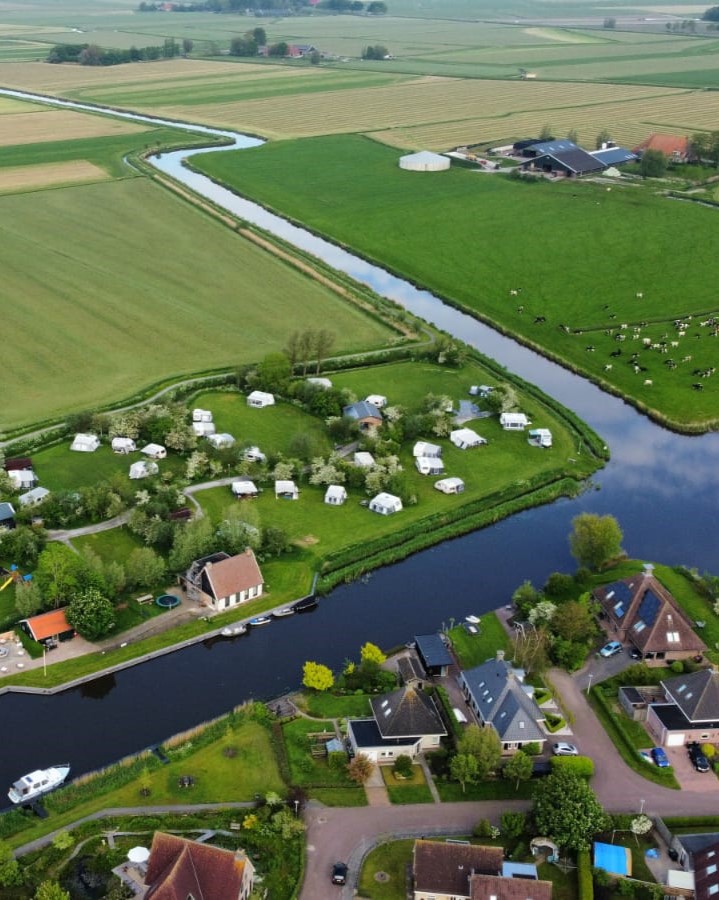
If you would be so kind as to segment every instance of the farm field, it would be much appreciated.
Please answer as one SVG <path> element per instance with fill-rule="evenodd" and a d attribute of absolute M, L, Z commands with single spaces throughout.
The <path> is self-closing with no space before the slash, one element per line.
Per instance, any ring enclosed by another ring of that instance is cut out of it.
<path fill-rule="evenodd" d="M 294 321 L 294 310 L 303 308 L 303 327 L 333 327 L 339 351 L 382 345 L 390 334 L 384 326 L 341 301 L 329 291 L 142 178 L 131 179 L 0 197 L 2 286 L 0 290 L 7 335 L 33 334 L 32 354 L 23 340 L 6 340 L 2 429 L 119 400 L 164 378 L 261 359 L 266 352 L 282 348 Z M 112 210 L 112 228 L 108 230 L 108 210 Z M 79 342 L 78 335 L 92 336 Z"/>
<path fill-rule="evenodd" d="M 719 417 L 719 381 L 702 375 L 715 366 L 717 346 L 711 321 L 719 312 L 714 288 L 713 261 L 702 249 L 717 223 L 715 210 L 667 200 L 639 187 L 568 183 L 530 183 L 459 169 L 432 176 L 400 171 L 396 152 L 359 136 L 336 136 L 312 140 L 276 143 L 248 151 L 196 158 L 197 166 L 246 194 L 352 247 L 529 341 L 636 401 L 644 409 L 681 427 L 707 426 Z M 677 328 L 674 321 L 692 316 L 686 328 Z M 636 236 L 641 234 L 646 253 L 637 249 Z M 347 160 L 352 159 L 352 179 L 347 179 Z"/>
<path fill-rule="evenodd" d="M 14 167 L 0 168 L 0 193 L 10 192 L 82 182 L 104 180 L 110 177 L 106 171 L 90 162 L 82 160 L 75 160 L 66 162 Z"/>

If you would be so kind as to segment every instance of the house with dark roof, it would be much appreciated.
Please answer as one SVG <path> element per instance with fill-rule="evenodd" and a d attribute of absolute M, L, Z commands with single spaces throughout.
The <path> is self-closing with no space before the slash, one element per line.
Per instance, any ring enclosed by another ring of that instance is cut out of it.
<path fill-rule="evenodd" d="M 688 137 L 667 134 L 653 133 L 649 137 L 633 148 L 633 152 L 641 157 L 646 150 L 659 150 L 671 162 L 685 162 L 689 161 L 690 155 L 690 141 Z"/>
<path fill-rule="evenodd" d="M 53 644 L 71 639 L 76 635 L 73 627 L 68 623 L 64 607 L 22 620 L 19 624 L 21 628 L 32 640 L 44 644 Z"/>
<path fill-rule="evenodd" d="M 534 688 L 524 684 L 524 671 L 514 668 L 505 660 L 503 651 L 498 651 L 496 657 L 472 669 L 461 672 L 458 682 L 468 704 L 477 716 L 482 726 L 494 728 L 498 735 L 504 751 L 513 751 L 521 748 L 528 743 L 543 743 L 548 737 L 543 727 L 544 715 L 533 698 Z"/>
<path fill-rule="evenodd" d="M 184 586 L 189 599 L 216 610 L 221 610 L 259 597 L 263 594 L 264 580 L 252 549 L 247 547 L 244 552 L 231 557 L 226 552 L 219 552 L 193 562 L 183 579 Z"/>
<path fill-rule="evenodd" d="M 563 175 L 567 177 L 579 177 L 584 175 L 600 173 L 605 168 L 604 164 L 587 151 L 568 140 L 557 140 L 537 143 L 523 150 L 522 155 L 529 158 L 520 165 L 523 170 L 527 171 L 553 175 Z"/>
<path fill-rule="evenodd" d="M 637 154 L 626 148 L 618 146 L 609 146 L 593 151 L 589 151 L 592 156 L 603 164 L 605 168 L 613 166 L 615 167 L 623 164 L 637 160 Z"/>
<path fill-rule="evenodd" d="M 437 749 L 441 739 L 447 732 L 433 697 L 412 685 L 407 685 L 395 691 L 372 699 L 370 705 L 373 719 L 352 719 L 348 721 L 348 735 L 353 752 L 363 754 L 376 764 L 393 762 L 399 755 L 408 755 L 413 758 L 423 751 Z"/>
<path fill-rule="evenodd" d="M 0 531 L 5 530 L 13 530 L 16 526 L 14 507 L 8 502 L 2 502 L 0 505 Z"/>
<path fill-rule="evenodd" d="M 664 665 L 673 660 L 699 656 L 706 650 L 706 646 L 694 631 L 691 622 L 672 595 L 653 574 L 653 565 L 647 564 L 642 572 L 611 584 L 596 589 L 591 593 L 600 606 L 602 615 L 600 622 L 613 640 L 630 643 L 640 654 L 643 660 L 649 665 Z"/>
<path fill-rule="evenodd" d="M 700 850 L 693 855 L 695 890 L 695 900 L 710 900 L 719 896 L 719 841 L 714 843 Z"/>
<path fill-rule="evenodd" d="M 381 410 L 374 404 L 366 400 L 362 400 L 348 405 L 343 408 L 343 416 L 357 421 L 361 430 L 368 431 L 380 427 L 383 421 L 383 416 Z"/>
<path fill-rule="evenodd" d="M 709 668 L 668 679 L 660 683 L 665 695 L 665 702 L 650 703 L 647 713 L 647 727 L 659 744 L 667 746 L 680 746 L 693 741 L 704 743 L 719 743 L 719 672 Z"/>
<path fill-rule="evenodd" d="M 668 850 L 683 868 L 683 872 L 695 876 L 683 884 L 696 892 L 685 896 L 694 896 L 699 900 L 708 900 L 719 895 L 719 890 L 713 888 L 719 882 L 717 867 L 719 863 L 719 831 L 672 834 L 668 840 Z M 677 885 L 682 879 L 673 879 Z M 675 874 L 670 870 L 669 875 Z"/>
<path fill-rule="evenodd" d="M 432 676 L 445 677 L 449 668 L 454 661 L 439 633 L 425 635 L 414 635 L 414 642 L 419 659 L 428 675 Z"/>
<path fill-rule="evenodd" d="M 144 900 L 247 900 L 253 888 L 255 870 L 247 856 L 241 851 L 234 852 L 174 835 L 156 832 L 154 836 L 147 865 L 145 883 L 148 887 Z"/>

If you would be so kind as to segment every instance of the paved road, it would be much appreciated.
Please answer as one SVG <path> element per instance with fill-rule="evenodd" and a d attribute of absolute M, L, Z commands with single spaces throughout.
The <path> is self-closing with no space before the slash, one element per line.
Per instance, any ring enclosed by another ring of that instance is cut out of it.
<path fill-rule="evenodd" d="M 94 534 L 114 529 L 127 523 L 130 517 L 130 511 L 128 510 L 118 515 L 105 521 L 86 526 L 80 527 L 74 529 L 48 530 L 48 540 L 67 542 L 76 537 Z"/>

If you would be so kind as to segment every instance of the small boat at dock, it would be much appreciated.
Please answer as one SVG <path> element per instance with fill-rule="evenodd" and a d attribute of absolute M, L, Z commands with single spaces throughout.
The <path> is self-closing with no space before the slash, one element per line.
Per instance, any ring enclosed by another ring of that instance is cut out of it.
<path fill-rule="evenodd" d="M 70 764 L 59 764 L 44 770 L 37 770 L 23 776 L 13 784 L 8 792 L 8 796 L 12 803 L 19 805 L 29 804 L 36 799 L 60 786 L 68 777 L 70 770 Z"/>
<path fill-rule="evenodd" d="M 313 596 L 310 596 L 298 601 L 292 605 L 292 609 L 296 612 L 306 612 L 317 608 L 319 602 L 317 598 Z"/>
<path fill-rule="evenodd" d="M 286 607 L 276 610 L 271 613 L 272 617 L 276 618 L 280 618 L 293 615 L 296 611 L 292 606 Z"/>
<path fill-rule="evenodd" d="M 269 624 L 272 620 L 270 616 L 259 616 L 254 618 L 249 621 L 249 625 L 253 626 L 257 626 Z"/>
<path fill-rule="evenodd" d="M 241 635 L 247 633 L 247 625 L 238 625 L 240 626 L 227 627 L 223 629 L 220 633 L 223 637 L 233 637 Z"/>

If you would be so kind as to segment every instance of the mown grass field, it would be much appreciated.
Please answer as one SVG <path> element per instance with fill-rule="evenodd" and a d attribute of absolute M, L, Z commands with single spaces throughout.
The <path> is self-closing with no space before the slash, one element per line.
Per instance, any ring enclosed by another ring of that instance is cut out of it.
<path fill-rule="evenodd" d="M 7 195 L 0 199 L 1 234 L 0 261 L 4 274 L 0 302 L 5 311 L 5 334 L 15 336 L 5 344 L 4 400 L 0 427 L 9 427 L 118 400 L 161 379 L 213 367 L 229 366 L 262 358 L 267 351 L 280 349 L 297 322 L 296 311 L 301 307 L 303 327 L 324 327 L 331 321 L 338 351 L 381 345 L 389 332 L 379 323 L 338 300 L 335 295 L 142 178 L 135 179 L 19 195 Z"/>
<path fill-rule="evenodd" d="M 434 176 L 401 171 L 397 165 L 398 153 L 358 136 L 337 136 L 304 141 L 272 143 L 256 150 L 196 158 L 196 165 L 240 191 L 348 245 L 547 350 L 681 426 L 709 422 L 719 417 L 719 380 L 699 374 L 715 366 L 717 345 L 710 326 L 701 326 L 719 312 L 714 286 L 713 259 L 702 249 L 719 225 L 715 210 L 668 200 L 635 186 L 613 187 L 583 183 L 527 183 L 457 168 Z M 675 320 L 693 315 L 683 336 L 674 325 Z M 352 159 L 352 179 L 347 179 L 347 160 Z"/>

